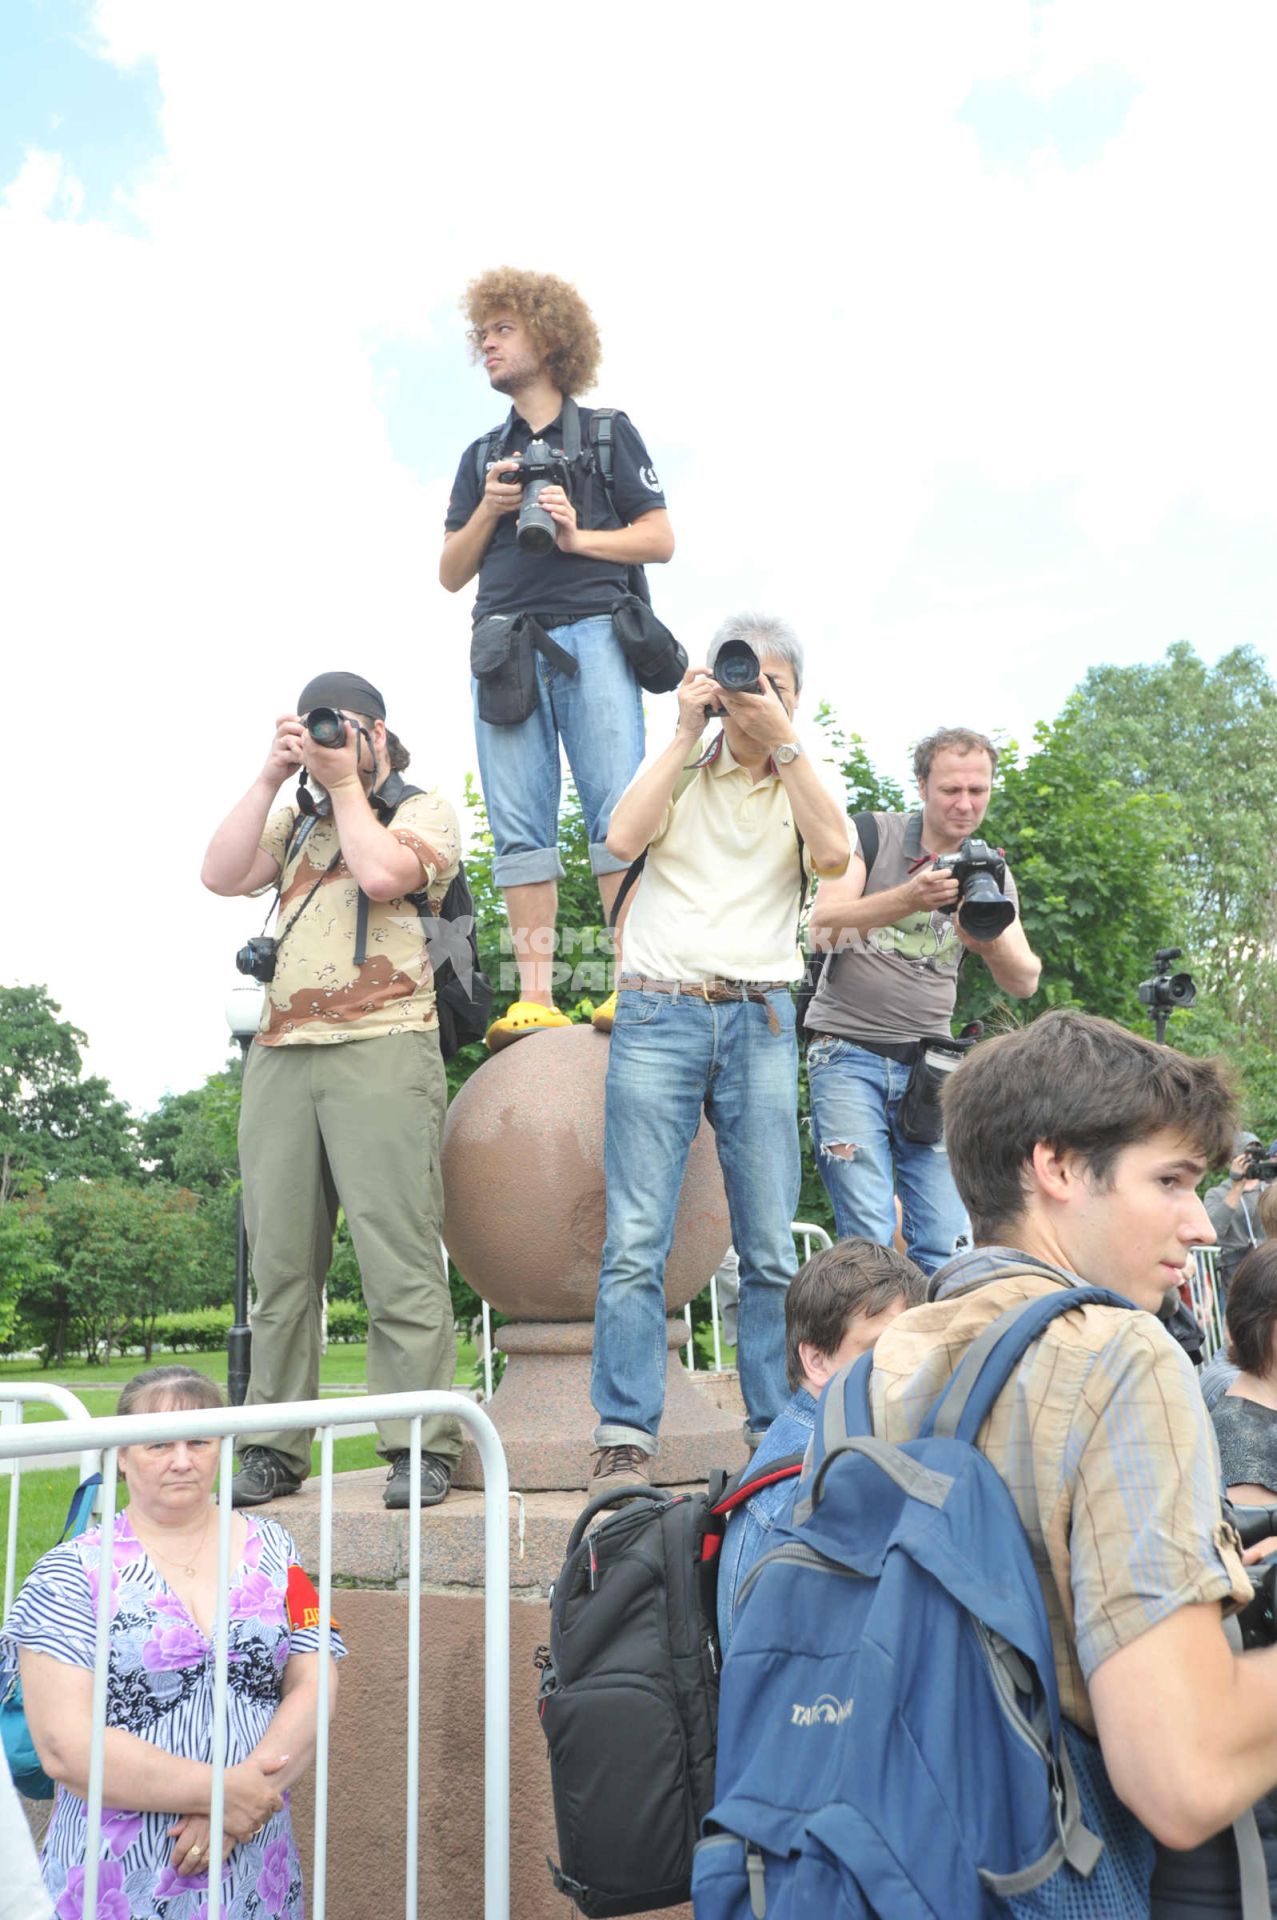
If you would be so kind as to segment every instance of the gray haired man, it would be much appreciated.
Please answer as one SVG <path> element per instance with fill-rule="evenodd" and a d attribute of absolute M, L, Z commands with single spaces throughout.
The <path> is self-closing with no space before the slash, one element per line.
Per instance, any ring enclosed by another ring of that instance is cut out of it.
<path fill-rule="evenodd" d="M 605 1113 L 606 1234 L 596 1316 L 592 1395 L 598 1417 L 591 1488 L 648 1477 L 663 1408 L 666 1356 L 663 1278 L 689 1148 L 704 1111 L 714 1125 L 740 1267 L 740 1365 L 748 1428 L 759 1437 L 785 1402 L 784 1296 L 795 1265 L 791 1225 L 799 1191 L 795 1021 L 790 985 L 801 973 L 797 925 L 805 873 L 842 874 L 851 854 L 841 785 L 806 755 L 794 724 L 802 682 L 802 651 L 790 628 L 778 620 L 743 614 L 723 623 L 706 664 L 689 668 L 678 691 L 678 724 L 673 739 L 645 762 L 613 810 L 607 841 L 609 852 L 628 862 L 647 852 L 642 881 L 626 926 L 625 964 L 610 1044 Z M 726 663 L 743 645 L 757 657 L 747 686 L 731 692 Z M 706 745 L 706 722 L 714 716 L 723 726 Z"/>

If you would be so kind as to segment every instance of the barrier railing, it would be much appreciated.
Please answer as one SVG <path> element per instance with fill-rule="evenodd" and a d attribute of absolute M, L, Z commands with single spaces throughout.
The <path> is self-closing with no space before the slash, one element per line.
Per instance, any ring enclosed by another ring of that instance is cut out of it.
<path fill-rule="evenodd" d="M 1193 1249 L 1194 1271 L 1188 1282 L 1189 1304 L 1204 1334 L 1203 1358 L 1208 1361 L 1223 1347 L 1225 1339 L 1223 1291 L 1220 1281 L 1217 1248 L 1201 1246 Z"/>
<path fill-rule="evenodd" d="M 5 1456 L 8 1432 L 16 1425 L 22 1425 L 25 1406 L 33 1404 L 51 1405 L 68 1420 L 86 1424 L 92 1417 L 82 1401 L 67 1389 L 57 1385 L 35 1382 L 0 1386 L 0 1478 L 8 1477 L 10 1481 L 9 1506 L 7 1519 L 3 1600 L 0 1620 L 6 1619 L 13 1603 L 21 1497 L 21 1468 Z M 82 1482 L 98 1472 L 99 1455 L 94 1448 L 79 1452 L 79 1475 Z M 64 1429 L 53 1426 L 58 1445 L 48 1449 L 54 1453 L 69 1453 Z"/>
<path fill-rule="evenodd" d="M 800 1246 L 800 1266 L 810 1258 L 813 1246 L 823 1249 L 828 1248 L 832 1243 L 829 1233 L 818 1224 L 801 1221 L 793 1221 L 791 1231 Z M 723 1372 L 722 1349 L 723 1343 L 721 1306 L 716 1272 L 710 1279 L 709 1284 L 714 1361 L 712 1371 Z M 695 1371 L 694 1340 L 690 1337 L 685 1348 L 686 1358 L 685 1363 L 689 1371 Z M 683 1312 L 690 1336 L 692 1326 L 692 1308 L 689 1302 Z"/>
<path fill-rule="evenodd" d="M 405 1920 L 418 1920 L 418 1877 L 421 1555 L 420 1462 L 422 1418 L 449 1415 L 468 1428 L 478 1451 L 485 1485 L 484 1920 L 509 1920 L 509 1488 L 505 1458 L 495 1429 L 483 1410 L 466 1396 L 442 1391 L 223 1409 L 199 1409 L 100 1419 L 50 1433 L 48 1424 L 8 1428 L 0 1437 L 0 1450 L 17 1461 L 60 1452 L 102 1450 L 102 1542 L 97 1609 L 83 1915 L 96 1920 L 98 1888 L 118 1449 L 126 1445 L 204 1438 L 219 1438 L 218 1554 L 210 1824 L 213 1834 L 222 1832 L 227 1741 L 231 1518 L 230 1490 L 234 1437 L 269 1430 L 317 1429 L 320 1433 L 319 1674 L 314 1782 L 314 1864 L 307 1909 L 313 1920 L 326 1920 L 329 1659 L 331 1643 L 333 1433 L 338 1426 L 405 1419 L 410 1425 L 410 1460 L 405 1887 Z M 221 1875 L 209 1872 L 207 1920 L 221 1920 Z"/>

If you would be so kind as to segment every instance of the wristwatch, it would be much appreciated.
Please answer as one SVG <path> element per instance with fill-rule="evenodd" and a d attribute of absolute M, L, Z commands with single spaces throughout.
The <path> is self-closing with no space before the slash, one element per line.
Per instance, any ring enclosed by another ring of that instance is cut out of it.
<path fill-rule="evenodd" d="M 798 740 L 788 743 L 783 743 L 776 746 L 773 751 L 773 759 L 778 766 L 788 766 L 803 753 L 804 749 Z"/>

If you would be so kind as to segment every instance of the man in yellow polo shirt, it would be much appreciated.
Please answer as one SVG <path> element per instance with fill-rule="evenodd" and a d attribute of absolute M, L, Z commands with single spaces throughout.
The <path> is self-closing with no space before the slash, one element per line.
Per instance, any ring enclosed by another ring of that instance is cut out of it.
<path fill-rule="evenodd" d="M 689 668 L 680 687 L 674 740 L 644 763 L 612 813 L 606 846 L 619 859 L 648 858 L 626 927 L 625 960 L 610 1045 L 605 1126 L 607 1225 L 596 1320 L 591 1398 L 599 1415 L 590 1490 L 649 1477 L 663 1406 L 666 1360 L 663 1278 L 687 1156 L 704 1109 L 714 1126 L 740 1268 L 739 1355 L 750 1438 L 761 1436 L 785 1402 L 784 1297 L 796 1263 L 791 1228 L 799 1190 L 795 1016 L 790 986 L 802 973 L 797 931 L 806 875 L 841 875 L 851 858 L 844 795 L 836 775 L 813 764 L 794 727 L 803 667 L 801 645 L 783 621 L 747 614 L 726 620 L 709 650 L 708 665 Z M 727 690 L 728 666 L 753 650 L 758 667 L 746 690 Z M 723 729 L 705 746 L 706 719 L 720 717 Z"/>

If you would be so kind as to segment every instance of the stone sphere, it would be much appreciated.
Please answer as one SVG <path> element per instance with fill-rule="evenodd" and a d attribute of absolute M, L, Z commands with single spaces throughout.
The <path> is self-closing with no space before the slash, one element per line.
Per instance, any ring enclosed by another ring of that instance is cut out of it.
<path fill-rule="evenodd" d="M 605 1231 L 603 1156 L 604 1085 L 610 1041 L 581 1025 L 528 1035 L 490 1057 L 464 1085 L 450 1106 L 445 1127 L 442 1165 L 445 1200 L 443 1237 L 454 1262 L 471 1286 L 496 1309 L 520 1320 L 577 1321 L 592 1319 Z M 666 1306 L 679 1309 L 706 1286 L 731 1242 L 728 1211 L 712 1128 L 703 1117 L 689 1155 L 665 1278 Z"/>

